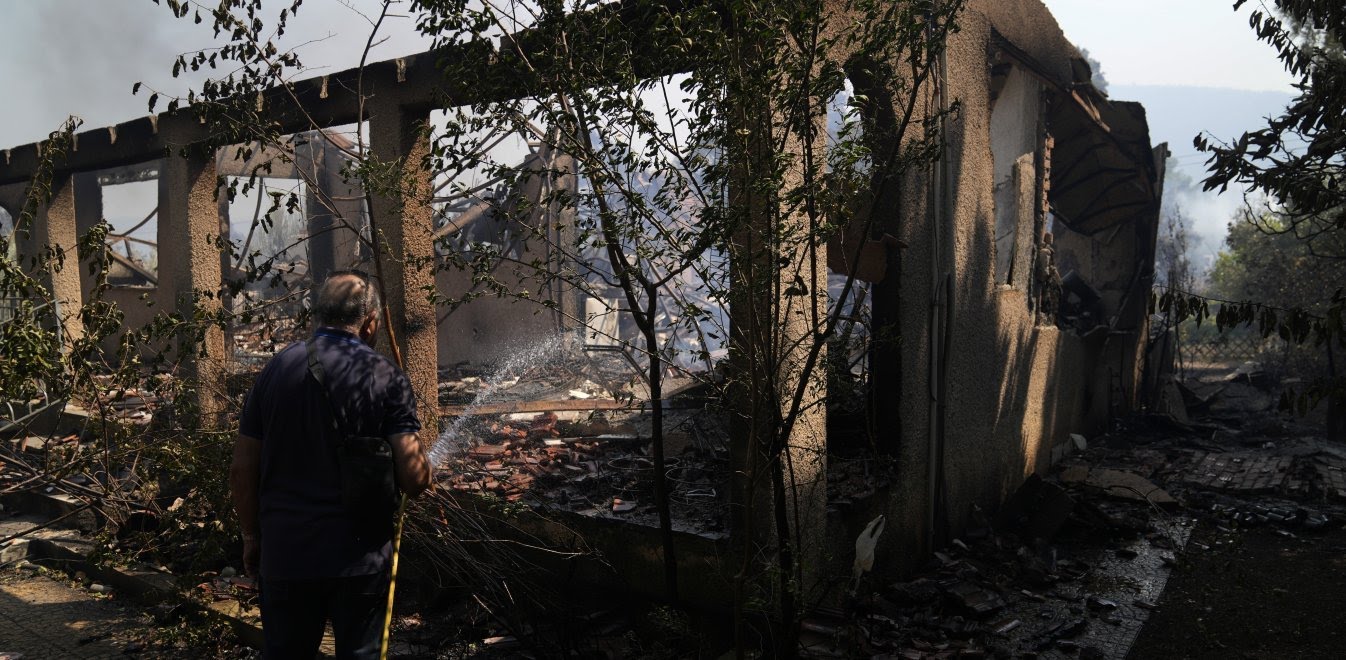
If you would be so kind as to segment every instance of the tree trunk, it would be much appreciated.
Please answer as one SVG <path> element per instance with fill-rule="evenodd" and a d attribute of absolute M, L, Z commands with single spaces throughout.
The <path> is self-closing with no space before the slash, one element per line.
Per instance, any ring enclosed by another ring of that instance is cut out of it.
<path fill-rule="evenodd" d="M 654 324 L 657 294 L 657 289 L 648 288 L 647 297 L 649 314 L 645 316 L 646 323 L 641 323 L 641 330 L 645 337 L 649 359 L 649 380 L 652 430 L 651 435 L 654 469 L 654 482 L 655 502 L 659 517 L 664 563 L 667 596 L 670 602 L 675 603 L 679 601 L 677 582 L 677 566 L 667 485 L 663 424 L 662 380 L 662 362 L 658 349 Z"/>

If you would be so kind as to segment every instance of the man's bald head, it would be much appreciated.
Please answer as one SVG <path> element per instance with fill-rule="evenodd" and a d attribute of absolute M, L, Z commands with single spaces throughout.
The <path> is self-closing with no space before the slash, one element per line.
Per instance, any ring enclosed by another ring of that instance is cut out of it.
<path fill-rule="evenodd" d="M 321 285 L 313 312 L 318 325 L 340 328 L 353 328 L 361 325 L 370 314 L 378 310 L 381 302 L 377 288 L 365 275 L 352 271 L 339 271 L 331 274 Z"/>

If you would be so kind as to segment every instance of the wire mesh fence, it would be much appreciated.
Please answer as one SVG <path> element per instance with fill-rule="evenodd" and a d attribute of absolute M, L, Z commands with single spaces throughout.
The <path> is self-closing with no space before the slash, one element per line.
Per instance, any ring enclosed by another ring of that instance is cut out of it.
<path fill-rule="evenodd" d="M 1263 338 L 1252 335 L 1248 336 L 1220 336 L 1213 340 L 1183 340 L 1179 346 L 1182 360 L 1196 362 L 1239 362 L 1263 360 L 1270 356 L 1284 355 L 1286 351 L 1286 343 L 1278 337 Z"/>
<path fill-rule="evenodd" d="M 1222 372 L 1237 368 L 1249 369 L 1277 380 L 1292 379 L 1307 382 L 1333 374 L 1333 356 L 1326 345 L 1317 345 L 1311 342 L 1295 344 L 1274 336 L 1263 338 L 1255 333 L 1245 333 L 1203 338 L 1180 338 L 1176 364 L 1180 374 L 1187 378 L 1208 376 L 1212 369 Z"/>

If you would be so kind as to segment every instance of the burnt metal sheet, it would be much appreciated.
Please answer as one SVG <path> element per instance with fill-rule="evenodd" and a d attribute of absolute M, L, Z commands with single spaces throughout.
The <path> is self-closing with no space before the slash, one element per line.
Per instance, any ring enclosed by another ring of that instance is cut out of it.
<path fill-rule="evenodd" d="M 1107 101 L 1097 105 L 1098 121 L 1082 112 L 1075 104 L 1057 99 L 1050 104 L 1048 120 L 1055 142 L 1051 175 L 1051 203 L 1053 214 L 1076 232 L 1090 236 L 1130 222 L 1151 222 L 1159 203 L 1159 190 L 1144 110 L 1138 103 Z"/>
<path fill-rule="evenodd" d="M 998 62 L 1008 59 L 1039 78 L 1050 90 L 1047 114 L 1048 127 L 1054 139 L 1052 158 L 1050 201 L 1054 215 L 1077 233 L 1091 235 L 1113 229 L 1125 223 L 1138 221 L 1153 222 L 1160 201 L 1160 186 L 1149 137 L 1148 125 L 1143 107 L 1139 103 L 1111 101 L 1091 84 L 1089 67 L 1083 59 L 1072 60 L 1072 80 L 1061 79 L 1026 52 L 998 33 L 994 33 L 993 74 Z"/>

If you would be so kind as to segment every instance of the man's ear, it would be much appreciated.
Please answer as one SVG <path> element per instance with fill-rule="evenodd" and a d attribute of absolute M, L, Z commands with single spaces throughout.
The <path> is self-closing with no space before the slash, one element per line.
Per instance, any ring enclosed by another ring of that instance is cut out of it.
<path fill-rule="evenodd" d="M 360 328 L 360 338 L 367 343 L 371 345 L 375 343 L 380 321 L 380 313 L 376 310 L 366 316 Z"/>

